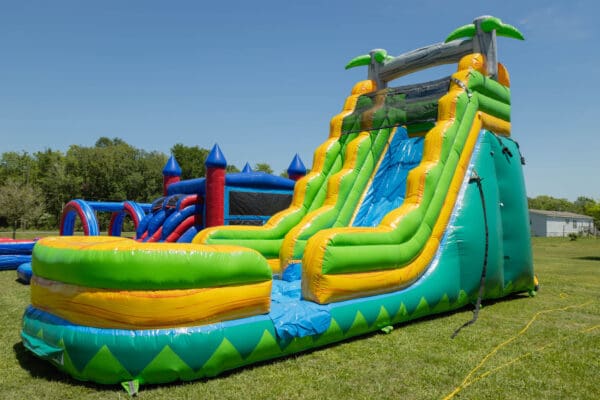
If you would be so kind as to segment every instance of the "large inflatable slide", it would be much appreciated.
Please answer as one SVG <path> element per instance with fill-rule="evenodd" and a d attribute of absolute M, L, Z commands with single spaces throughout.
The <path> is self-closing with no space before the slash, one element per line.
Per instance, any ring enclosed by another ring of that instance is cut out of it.
<path fill-rule="evenodd" d="M 110 384 L 121 383 L 132 393 L 141 384 L 197 379 L 249 364 L 318 347 L 427 315 L 458 309 L 482 298 L 491 299 L 534 289 L 526 198 L 519 145 L 511 138 L 509 74 L 496 57 L 496 36 L 523 38 L 517 29 L 487 15 L 453 32 L 446 41 L 393 57 L 379 49 L 351 61 L 348 67 L 367 66 L 369 78 L 355 85 L 341 112 L 331 120 L 329 137 L 316 151 L 310 173 L 296 183 L 291 205 L 268 220 L 264 226 L 217 226 L 200 231 L 190 243 L 143 243 L 117 237 L 64 237 L 43 239 L 36 245 L 33 256 L 32 304 L 24 314 L 22 336 L 26 348 L 78 379 Z M 441 64 L 457 64 L 456 72 L 448 77 L 420 84 L 392 86 L 392 81 L 413 72 Z"/>

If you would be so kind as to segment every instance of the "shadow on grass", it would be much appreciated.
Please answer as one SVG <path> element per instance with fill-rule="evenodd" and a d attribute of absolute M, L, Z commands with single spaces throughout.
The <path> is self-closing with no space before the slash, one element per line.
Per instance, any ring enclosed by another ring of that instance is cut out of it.
<path fill-rule="evenodd" d="M 117 385 L 102 385 L 90 382 L 79 381 L 67 374 L 59 370 L 49 362 L 41 359 L 35 356 L 25 348 L 21 341 L 13 345 L 13 349 L 16 358 L 19 364 L 32 378 L 43 379 L 50 382 L 60 382 L 72 386 L 84 386 L 99 391 L 113 391 L 119 388 Z"/>
<path fill-rule="evenodd" d="M 573 258 L 579 260 L 596 261 L 600 261 L 600 256 L 581 256 L 579 257 L 575 257 Z"/>

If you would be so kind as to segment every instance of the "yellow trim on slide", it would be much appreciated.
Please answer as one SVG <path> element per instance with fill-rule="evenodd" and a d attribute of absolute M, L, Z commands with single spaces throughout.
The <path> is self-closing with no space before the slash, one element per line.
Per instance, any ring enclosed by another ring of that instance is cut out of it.
<path fill-rule="evenodd" d="M 438 110 L 438 122 L 426 136 L 421 164 L 409 173 L 407 182 L 406 197 L 402 206 L 386 215 L 379 226 L 373 228 L 365 227 L 335 228 L 320 232 L 309 241 L 303 261 L 303 278 L 302 285 L 304 298 L 321 303 L 326 303 L 398 290 L 407 286 L 421 275 L 434 257 L 449 220 L 465 175 L 480 131 L 484 128 L 508 135 L 510 131 L 510 123 L 478 111 L 471 126 L 468 137 L 460 157 L 444 203 L 428 240 L 418 256 L 408 264 L 398 268 L 360 273 L 336 274 L 323 274 L 321 269 L 326 250 L 326 244 L 330 242 L 336 234 L 352 232 L 392 232 L 409 212 L 420 207 L 428 172 L 440 162 L 440 154 L 445 133 L 455 122 L 457 97 L 465 91 L 453 82 L 448 93 L 440 100 Z M 463 82 L 468 80 L 470 70 L 474 69 L 483 73 L 484 58 L 480 53 L 463 57 L 459 65 L 458 72 L 452 76 Z"/>
<path fill-rule="evenodd" d="M 347 146 L 347 150 L 342 169 L 331 177 L 328 183 L 326 199 L 321 207 L 309 213 L 295 226 L 287 233 L 283 241 L 280 251 L 280 265 L 286 266 L 293 262 L 294 248 L 299 237 L 308 229 L 312 227 L 314 219 L 334 208 L 337 203 L 340 185 L 343 179 L 357 168 L 357 161 L 361 145 L 366 141 L 371 139 L 369 132 L 363 131 L 353 140 Z"/>
<path fill-rule="evenodd" d="M 33 306 L 51 313 L 76 324 L 104 328 L 147 329 L 201 325 L 267 313 L 270 307 L 271 280 L 254 284 L 183 290 L 137 291 L 113 290 L 90 288 L 53 281 L 34 276 L 31 281 L 31 301 Z"/>
<path fill-rule="evenodd" d="M 282 270 L 280 261 L 277 257 L 276 259 L 267 259 L 267 263 L 268 263 L 274 275 L 276 275 L 280 274 Z"/>
<path fill-rule="evenodd" d="M 206 243 L 215 232 L 226 230 L 247 231 L 270 229 L 278 225 L 285 217 L 298 211 L 302 208 L 304 201 L 307 187 L 309 183 L 321 175 L 327 154 L 332 146 L 336 144 L 341 134 L 343 119 L 348 115 L 352 113 L 356 105 L 358 98 L 362 95 L 376 90 L 375 82 L 371 80 L 365 80 L 354 85 L 350 96 L 348 96 L 344 104 L 342 112 L 333 117 L 330 122 L 330 127 L 329 138 L 317 148 L 314 154 L 311 172 L 296 182 L 292 202 L 288 208 L 279 212 L 274 215 L 262 226 L 224 226 L 205 229 L 199 232 L 194 238 L 192 243 Z"/>

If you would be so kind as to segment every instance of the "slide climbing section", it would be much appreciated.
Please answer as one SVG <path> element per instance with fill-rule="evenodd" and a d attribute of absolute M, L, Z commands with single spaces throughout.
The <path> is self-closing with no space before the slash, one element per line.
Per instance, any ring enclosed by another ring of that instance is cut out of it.
<path fill-rule="evenodd" d="M 191 244 L 138 243 L 127 239 L 90 237 L 42 239 L 33 252 L 32 304 L 24 313 L 22 339 L 28 349 L 78 379 L 120 384 L 133 393 L 140 383 L 157 383 L 213 376 L 230 369 L 340 341 L 398 323 L 463 307 L 479 298 L 491 299 L 535 289 L 520 149 L 511 136 L 510 82 L 507 70 L 497 61 L 496 36 L 523 38 L 515 28 L 487 15 L 452 33 L 447 41 L 393 57 L 379 49 L 351 61 L 348 67 L 367 66 L 369 79 L 355 85 L 341 112 L 331 120 L 329 138 L 316 150 L 311 171 L 296 183 L 291 206 L 270 218 L 264 226 L 217 226 L 199 231 Z M 421 84 L 392 86 L 392 82 L 406 74 L 440 64 L 457 64 L 457 71 L 452 76 Z"/>

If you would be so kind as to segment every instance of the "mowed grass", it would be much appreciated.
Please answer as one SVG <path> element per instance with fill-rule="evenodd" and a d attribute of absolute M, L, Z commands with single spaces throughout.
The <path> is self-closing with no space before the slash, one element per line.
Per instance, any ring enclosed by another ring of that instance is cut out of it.
<path fill-rule="evenodd" d="M 533 241 L 536 273 L 540 279 L 541 289 L 536 298 L 520 295 L 484 305 L 477 323 L 465 329 L 454 339 L 450 338 L 452 331 L 473 316 L 470 308 L 398 326 L 389 334 L 378 333 L 310 352 L 241 369 L 207 380 L 158 386 L 144 386 L 139 396 L 143 399 L 346 399 L 440 399 L 454 393 L 456 398 L 491 399 L 533 398 L 540 399 L 600 399 L 600 240 L 586 239 L 571 241 L 565 238 L 537 239 Z M 128 395 L 118 386 L 103 386 L 79 382 L 59 372 L 49 364 L 34 357 L 22 347 L 19 335 L 21 314 L 29 301 L 29 288 L 15 281 L 16 271 L 0 271 L 0 399 L 125 399 Z"/>

